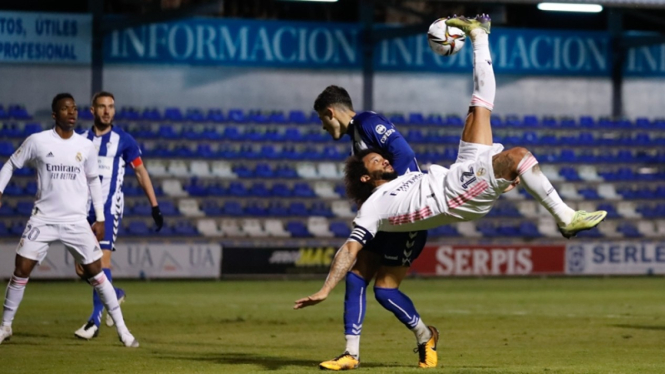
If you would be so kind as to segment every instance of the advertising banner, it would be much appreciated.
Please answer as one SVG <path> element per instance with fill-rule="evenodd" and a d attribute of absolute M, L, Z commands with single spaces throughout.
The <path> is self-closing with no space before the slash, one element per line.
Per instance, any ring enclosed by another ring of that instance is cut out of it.
<path fill-rule="evenodd" d="M 106 36 L 104 58 L 107 63 L 213 65 L 259 67 L 348 69 L 361 70 L 363 59 L 360 25 L 353 23 L 326 23 L 194 18 L 163 23 L 150 24 L 114 31 Z M 613 43 L 607 32 L 493 28 L 490 40 L 494 71 L 498 74 L 578 76 L 611 76 Z M 387 39 L 376 44 L 374 52 L 374 66 L 377 71 L 449 72 L 454 73 L 472 70 L 472 50 L 470 39 L 460 53 L 452 56 L 438 56 L 431 52 L 427 44 L 426 29 L 420 34 L 408 37 Z M 626 57 L 626 74 L 640 76 L 665 76 L 665 44 L 631 49 Z"/>
<path fill-rule="evenodd" d="M 665 274 L 665 242 L 613 242 L 601 243 L 582 243 L 568 244 L 566 252 L 566 273 L 576 275 L 611 274 L 633 275 L 648 274 Z"/>
<path fill-rule="evenodd" d="M 113 273 L 114 278 L 219 278 L 221 265 L 221 248 L 219 244 L 151 244 L 123 243 L 116 246 L 116 251 L 112 257 Z M 73 258 L 61 243 L 52 244 L 45 260 L 33 270 L 31 278 L 76 278 Z M 0 248 L 0 278 L 9 278 L 13 272 L 16 244 L 2 244 Z"/>
<path fill-rule="evenodd" d="M 486 276 L 564 274 L 565 245 L 556 245 L 546 246 L 517 244 L 510 246 L 481 245 L 463 246 L 427 246 L 411 267 L 411 274 L 446 276 Z"/>
<path fill-rule="evenodd" d="M 338 248 L 334 247 L 268 248 L 230 248 L 224 247 L 223 253 L 222 271 L 223 275 L 234 274 L 326 274 L 329 270 L 331 262 Z"/>
<path fill-rule="evenodd" d="M 91 60 L 92 26 L 92 16 L 87 14 L 14 12 L 1 11 L 0 16 L 0 62 L 23 63 L 74 64 L 90 64 Z"/>

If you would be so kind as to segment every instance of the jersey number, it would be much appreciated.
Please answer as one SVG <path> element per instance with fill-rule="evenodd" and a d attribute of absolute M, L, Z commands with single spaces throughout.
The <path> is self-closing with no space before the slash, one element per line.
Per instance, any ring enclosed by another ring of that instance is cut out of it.
<path fill-rule="evenodd" d="M 33 227 L 29 224 L 28 224 L 22 236 L 22 238 L 26 238 L 29 240 L 34 241 L 39 236 L 40 232 L 40 231 L 37 227 Z"/>

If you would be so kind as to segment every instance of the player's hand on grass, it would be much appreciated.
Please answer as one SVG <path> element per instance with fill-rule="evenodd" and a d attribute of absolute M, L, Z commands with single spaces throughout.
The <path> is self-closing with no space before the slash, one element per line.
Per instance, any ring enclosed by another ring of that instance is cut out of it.
<path fill-rule="evenodd" d="M 327 298 L 328 294 L 320 291 L 318 292 L 305 298 L 300 299 L 295 301 L 294 309 L 301 309 L 306 307 L 309 306 L 315 305 L 323 301 Z"/>
<path fill-rule="evenodd" d="M 92 226 L 92 230 L 96 237 L 97 241 L 101 241 L 104 237 L 105 231 L 105 226 L 104 222 L 94 222 Z"/>
<path fill-rule="evenodd" d="M 152 207 L 152 216 L 154 221 L 156 225 L 156 231 L 158 232 L 162 229 L 164 222 L 163 216 L 159 207 L 160 206 L 156 206 Z"/>

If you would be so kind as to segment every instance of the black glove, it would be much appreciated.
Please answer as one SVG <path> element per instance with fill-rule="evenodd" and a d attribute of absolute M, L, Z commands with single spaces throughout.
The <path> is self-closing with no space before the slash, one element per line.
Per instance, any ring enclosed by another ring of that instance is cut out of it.
<path fill-rule="evenodd" d="M 164 222 L 164 220 L 161 212 L 159 206 L 154 206 L 156 207 L 152 207 L 152 216 L 154 221 L 156 225 L 156 231 L 158 232 L 162 229 Z"/>

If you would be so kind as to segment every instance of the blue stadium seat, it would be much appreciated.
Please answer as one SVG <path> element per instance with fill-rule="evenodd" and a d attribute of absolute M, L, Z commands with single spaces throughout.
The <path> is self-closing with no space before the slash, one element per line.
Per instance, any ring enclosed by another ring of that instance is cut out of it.
<path fill-rule="evenodd" d="M 330 225 L 330 230 L 334 235 L 335 237 L 342 238 L 347 238 L 351 235 L 351 231 L 347 224 L 343 222 L 332 222 Z"/>
<path fill-rule="evenodd" d="M 255 168 L 254 173 L 256 177 L 269 179 L 274 177 L 274 172 L 269 164 L 265 163 L 257 163 Z"/>
<path fill-rule="evenodd" d="M 12 143 L 13 142 L 5 141 L 0 141 L 0 156 L 7 157 L 11 156 L 14 153 L 15 149 Z"/>
<path fill-rule="evenodd" d="M 289 214 L 289 210 L 285 207 L 283 203 L 277 200 L 274 200 L 269 203 L 268 212 L 270 216 L 282 217 L 290 215 Z"/>
<path fill-rule="evenodd" d="M 206 116 L 206 119 L 208 122 L 221 123 L 225 121 L 225 118 L 223 114 L 221 109 L 209 109 L 209 110 Z"/>
<path fill-rule="evenodd" d="M 283 165 L 278 165 L 275 171 L 275 176 L 279 178 L 297 178 L 299 177 L 296 170 L 292 167 L 286 164 L 281 164 Z"/>
<path fill-rule="evenodd" d="M 9 234 L 16 236 L 20 236 L 23 234 L 25 227 L 26 223 L 23 221 L 15 221 L 17 222 L 13 222 L 8 230 Z"/>
<path fill-rule="evenodd" d="M 524 221 L 520 223 L 519 230 L 521 236 L 529 238 L 535 238 L 540 237 L 542 236 L 537 227 L 535 223 L 530 221 Z"/>
<path fill-rule="evenodd" d="M 158 136 L 163 139 L 169 139 L 171 140 L 180 138 L 180 132 L 176 130 L 173 126 L 173 125 L 168 124 L 164 124 L 159 127 Z"/>
<path fill-rule="evenodd" d="M 422 113 L 409 113 L 408 123 L 412 125 L 424 125 L 425 123 L 425 119 Z"/>
<path fill-rule="evenodd" d="M 595 188 L 587 187 L 582 188 L 578 189 L 578 193 L 583 196 L 584 196 L 585 200 L 596 200 L 601 198 Z"/>
<path fill-rule="evenodd" d="M 632 223 L 628 222 L 621 222 L 617 227 L 617 231 L 622 233 L 624 237 L 633 238 L 637 238 L 642 237 L 642 235 L 636 227 Z"/>
<path fill-rule="evenodd" d="M 168 200 L 162 200 L 159 205 L 161 210 L 162 214 L 168 216 L 175 215 L 179 215 L 179 213 L 172 201 Z"/>
<path fill-rule="evenodd" d="M 240 202 L 233 200 L 228 200 L 224 202 L 223 207 L 223 214 L 229 216 L 236 217 L 243 216 L 244 214 L 244 210 Z"/>
<path fill-rule="evenodd" d="M 611 219 L 616 218 L 621 218 L 621 216 L 617 211 L 614 205 L 610 203 L 601 203 L 597 205 L 597 210 L 603 210 L 607 211 L 607 218 Z"/>
<path fill-rule="evenodd" d="M 290 203 L 289 208 L 289 214 L 292 216 L 308 216 L 309 212 L 307 208 L 303 202 L 295 201 Z"/>
<path fill-rule="evenodd" d="M 12 181 L 5 187 L 4 194 L 5 194 L 9 196 L 14 196 L 14 197 L 18 196 L 22 196 L 24 193 L 24 188 L 19 184 L 16 182 Z"/>
<path fill-rule="evenodd" d="M 300 124 L 306 124 L 310 121 L 309 120 L 306 114 L 303 112 L 299 110 L 293 110 L 289 112 L 288 121 L 289 123 Z"/>
<path fill-rule="evenodd" d="M 143 221 L 135 221 L 126 225 L 126 232 L 128 235 L 135 236 L 144 236 L 149 234 L 150 233 L 150 229 L 149 229 L 147 224 Z M 161 232 L 160 230 L 160 234 L 164 234 Z"/>
<path fill-rule="evenodd" d="M 330 218 L 335 216 L 334 215 L 330 207 L 325 204 L 326 203 L 319 201 L 313 202 L 310 208 L 310 215 L 315 216 L 321 216 Z"/>
<path fill-rule="evenodd" d="M 272 185 L 271 190 L 271 195 L 279 197 L 289 197 L 293 195 L 293 194 L 290 188 L 285 184 L 280 182 L 277 182 Z"/>
<path fill-rule="evenodd" d="M 572 167 L 565 167 L 565 166 L 560 168 L 559 173 L 562 177 L 563 177 L 568 181 L 581 181 L 581 179 L 576 169 Z"/>
<path fill-rule="evenodd" d="M 189 183 L 185 188 L 189 195 L 192 196 L 197 197 L 206 196 L 208 195 L 208 191 L 206 186 L 202 181 L 197 178 L 192 178 Z"/>
<path fill-rule="evenodd" d="M 43 131 L 42 127 L 40 123 L 26 123 L 24 127 L 23 136 L 27 137 L 33 134 Z"/>
<path fill-rule="evenodd" d="M 208 199 L 203 201 L 201 205 L 201 209 L 205 214 L 207 216 L 219 216 L 223 214 L 223 210 L 222 209 L 219 205 L 218 201 L 213 199 Z"/>
<path fill-rule="evenodd" d="M 11 105 L 8 107 L 8 111 L 9 117 L 19 120 L 28 120 L 33 118 L 29 115 L 25 107 L 21 105 Z"/>
<path fill-rule="evenodd" d="M 481 233 L 485 237 L 495 237 L 499 235 L 494 224 L 489 221 L 481 221 L 483 220 L 476 222 L 476 227 L 477 231 Z"/>
<path fill-rule="evenodd" d="M 170 121 L 177 122 L 183 121 L 184 117 L 182 113 L 179 108 L 175 107 L 170 107 L 165 109 L 164 113 L 164 117 L 165 119 Z"/>
<path fill-rule="evenodd" d="M 251 186 L 250 188 L 249 195 L 259 197 L 267 197 L 271 196 L 271 191 L 266 187 L 265 183 L 261 182 L 254 182 Z"/>
<path fill-rule="evenodd" d="M 4 222 L 1 222 L 0 220 L 0 236 L 4 237 L 9 235 L 10 233 Z"/>
<path fill-rule="evenodd" d="M 434 114 L 430 114 L 425 120 L 426 125 L 434 125 L 441 126 L 446 125 L 446 121 L 444 119 L 441 115 Z"/>
<path fill-rule="evenodd" d="M 0 120 L 9 119 L 9 115 L 7 111 L 6 111 L 2 105 L 0 105 Z"/>
<path fill-rule="evenodd" d="M 292 237 L 299 238 L 310 237 L 312 236 L 309 232 L 306 227 L 302 222 L 298 221 L 289 221 L 286 226 L 286 230 L 290 232 L 292 236 Z"/>
<path fill-rule="evenodd" d="M 314 191 L 307 182 L 300 182 L 294 184 L 293 192 L 294 196 L 301 197 L 315 197 L 316 195 Z"/>
<path fill-rule="evenodd" d="M 243 124 L 248 122 L 248 118 L 245 115 L 242 109 L 230 109 L 228 113 L 227 118 L 229 121 L 237 123 L 241 123 Z"/>
<path fill-rule="evenodd" d="M 281 155 L 276 150 L 274 146 L 269 144 L 267 144 L 261 146 L 260 153 L 263 159 L 264 158 L 270 160 L 274 160 L 279 159 Z"/>
<path fill-rule="evenodd" d="M 252 178 L 254 175 L 254 171 L 250 169 L 244 164 L 237 164 L 233 165 L 232 170 L 238 177 L 243 178 Z"/>
<path fill-rule="evenodd" d="M 394 114 L 389 117 L 389 121 L 393 123 L 395 125 L 403 125 L 407 124 L 407 122 L 403 114 L 397 113 L 399 114 Z"/>
<path fill-rule="evenodd" d="M 132 207 L 132 212 L 134 215 L 145 216 L 151 216 L 152 210 L 152 209 L 149 203 L 145 201 L 140 201 L 135 203 Z M 163 206 L 163 202 L 160 202 L 160 210 L 161 210 Z"/>
<path fill-rule="evenodd" d="M 0 216 L 6 217 L 4 216 L 14 216 L 16 213 L 14 207 L 12 206 L 7 202 L 6 202 L 1 206 L 0 207 Z"/>
<path fill-rule="evenodd" d="M 268 216 L 268 211 L 265 205 L 265 203 L 261 202 L 254 201 L 250 201 L 246 206 L 245 208 L 245 212 L 247 216 L 263 217 Z"/>
<path fill-rule="evenodd" d="M 29 216 L 32 214 L 32 210 L 34 206 L 34 203 L 30 201 L 19 201 L 16 205 L 16 214 L 23 216 Z"/>
<path fill-rule="evenodd" d="M 203 113 L 203 110 L 199 108 L 188 108 L 186 111 L 185 118 L 186 120 L 199 123 L 205 121 L 205 117 Z"/>
<path fill-rule="evenodd" d="M 174 235 L 183 236 L 196 236 L 199 234 L 197 229 L 190 221 L 184 220 L 179 220 L 172 226 L 172 230 Z"/>
<path fill-rule="evenodd" d="M 509 223 L 503 223 L 499 224 L 496 231 L 499 236 L 516 237 L 521 235 L 520 227 L 517 227 L 513 224 Z"/>
<path fill-rule="evenodd" d="M 248 196 L 249 193 L 243 183 L 239 182 L 230 182 L 228 190 L 228 194 L 232 196 L 243 197 Z"/>

